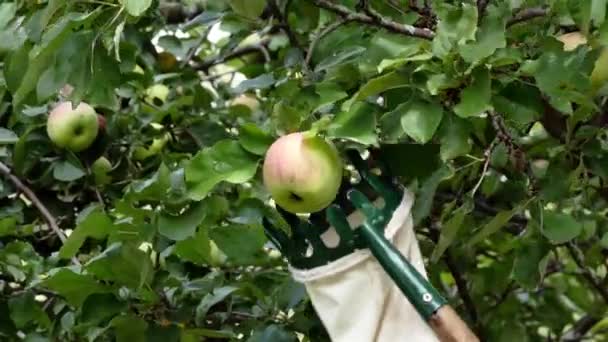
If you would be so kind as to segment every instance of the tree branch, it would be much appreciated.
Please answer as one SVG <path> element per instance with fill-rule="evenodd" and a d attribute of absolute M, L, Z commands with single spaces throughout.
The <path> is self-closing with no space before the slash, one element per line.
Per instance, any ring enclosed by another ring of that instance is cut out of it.
<path fill-rule="evenodd" d="M 315 37 L 312 41 L 308 49 L 305 59 L 305 65 L 310 67 L 310 63 L 315 48 L 319 41 L 325 36 L 329 34 L 335 30 L 340 26 L 348 22 L 347 18 L 342 17 L 337 21 L 330 24 L 326 26 L 322 29 L 320 31 Z"/>
<path fill-rule="evenodd" d="M 482 328 L 480 324 L 476 307 L 468 289 L 467 281 L 463 276 L 458 267 L 451 254 L 451 252 L 448 247 L 444 255 L 444 259 L 449 270 L 455 280 L 457 289 L 460 296 L 463 301 L 466 310 L 475 328 L 477 334 L 482 336 Z"/>
<path fill-rule="evenodd" d="M 571 256 L 577 265 L 581 270 L 584 273 L 582 274 L 587 280 L 597 291 L 606 303 L 608 304 L 608 288 L 604 287 L 601 283 L 589 269 L 585 266 L 584 262 L 584 258 L 581 251 L 571 242 L 565 245 L 566 246 Z"/>
<path fill-rule="evenodd" d="M 582 339 L 591 328 L 601 320 L 596 317 L 590 315 L 586 315 L 574 323 L 573 327 L 561 338 L 561 341 L 566 342 L 570 342 L 581 341 Z"/>
<path fill-rule="evenodd" d="M 489 0 L 477 0 L 478 19 L 478 23 L 479 21 L 480 23 L 485 13 L 487 7 L 489 3 Z"/>
<path fill-rule="evenodd" d="M 228 60 L 241 57 L 251 53 L 257 52 L 261 52 L 264 56 L 267 62 L 271 59 L 266 48 L 270 41 L 268 37 L 256 44 L 244 46 L 233 50 L 226 54 L 222 56 L 223 55 L 214 56 L 210 58 L 204 60 L 194 67 L 198 70 L 206 70 L 213 66 L 224 62 Z"/>
<path fill-rule="evenodd" d="M 344 6 L 332 2 L 328 0 L 310 0 L 317 6 L 339 15 L 348 21 L 352 21 L 383 28 L 391 32 L 430 40 L 434 38 L 435 34 L 432 30 L 417 27 L 410 25 L 403 24 L 384 18 L 380 14 L 369 8 L 366 14 L 355 12 Z"/>
<path fill-rule="evenodd" d="M 50 228 L 59 238 L 64 244 L 67 239 L 65 233 L 59 228 L 54 217 L 33 191 L 33 190 L 23 183 L 18 177 L 13 174 L 11 169 L 6 165 L 0 161 L 0 172 L 13 183 L 15 187 L 27 197 L 34 205 L 38 210 Z M 77 259 L 73 258 L 73 262 L 78 265 L 80 264 Z"/>
<path fill-rule="evenodd" d="M 279 22 L 278 27 L 287 35 L 290 42 L 293 46 L 301 50 L 302 50 L 301 44 L 299 42 L 295 34 L 289 25 L 287 21 L 286 16 L 282 13 L 275 0 L 268 0 L 268 5 L 271 11 L 276 18 Z M 287 13 L 289 6 L 292 1 L 288 0 L 285 6 L 285 12 Z"/>
<path fill-rule="evenodd" d="M 533 8 L 529 8 L 521 10 L 513 17 L 507 22 L 506 27 L 510 27 L 516 24 L 530 20 L 535 18 L 544 16 L 548 13 L 547 9 L 540 7 Z"/>

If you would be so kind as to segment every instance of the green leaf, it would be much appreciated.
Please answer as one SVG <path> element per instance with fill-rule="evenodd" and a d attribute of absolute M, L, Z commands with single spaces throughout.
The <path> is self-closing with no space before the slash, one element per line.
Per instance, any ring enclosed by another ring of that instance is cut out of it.
<path fill-rule="evenodd" d="M 327 57 L 321 61 L 316 65 L 314 69 L 315 73 L 319 73 L 322 71 L 328 70 L 352 61 L 366 51 L 366 48 L 359 46 L 350 46 L 347 50 L 339 52 Z"/>
<path fill-rule="evenodd" d="M 550 252 L 550 248 L 546 240 L 539 236 L 527 234 L 529 235 L 522 237 L 521 245 L 515 251 L 516 255 L 512 271 L 512 278 L 525 288 L 531 289 L 535 288 L 541 279 L 541 274 L 543 274 L 545 266 L 543 261 L 546 255 Z M 529 221 L 529 225 L 534 225 L 534 224 Z"/>
<path fill-rule="evenodd" d="M 133 181 L 130 185 L 130 189 L 131 195 L 134 199 L 159 201 L 164 198 L 170 189 L 170 171 L 165 164 L 161 164 L 158 169 L 150 178 Z"/>
<path fill-rule="evenodd" d="M 62 161 L 55 164 L 53 168 L 53 177 L 58 180 L 68 182 L 76 180 L 81 178 L 86 175 L 85 171 L 79 168 L 70 162 L 68 161 Z"/>
<path fill-rule="evenodd" d="M 257 254 L 262 252 L 262 248 L 267 240 L 263 230 L 260 225 L 242 225 L 234 224 L 227 226 L 219 227 L 214 229 L 209 232 L 211 239 L 217 244 L 218 248 L 226 254 L 228 258 L 238 264 L 248 264 L 255 261 Z"/>
<path fill-rule="evenodd" d="M 187 184 L 191 198 L 195 200 L 200 200 L 206 197 L 215 185 L 223 181 L 235 184 L 243 183 L 249 180 L 255 175 L 258 165 L 259 160 L 255 157 L 243 149 L 238 142 L 231 140 L 224 140 L 217 143 L 212 147 L 204 149 L 195 156 L 186 167 L 185 174 Z"/>
<path fill-rule="evenodd" d="M 206 294 L 202 299 L 199 304 L 196 308 L 196 313 L 195 320 L 198 326 L 204 326 L 207 313 L 211 307 L 221 302 L 225 299 L 230 295 L 239 289 L 239 288 L 231 286 L 226 286 L 214 289 L 211 293 Z"/>
<path fill-rule="evenodd" d="M 497 49 L 506 47 L 506 39 L 505 35 L 508 12 L 491 4 L 487 8 L 486 13 L 477 32 L 475 41 L 459 47 L 460 53 L 464 60 L 469 63 L 476 64 L 480 61 L 492 55 Z"/>
<path fill-rule="evenodd" d="M 559 244 L 567 242 L 575 238 L 581 234 L 583 228 L 582 224 L 569 214 L 558 213 L 553 211 L 549 211 L 545 210 L 543 213 L 543 224 L 541 228 L 542 234 L 555 244 Z"/>
<path fill-rule="evenodd" d="M 584 47 L 580 47 L 573 51 L 569 52 L 563 51 L 562 44 L 554 40 L 546 43 L 543 47 L 543 53 L 533 64 L 532 73 L 541 92 L 549 96 L 550 103 L 560 111 L 566 113 L 572 113 L 571 102 L 580 103 L 586 103 L 590 99 L 585 95 L 590 92 L 591 86 L 589 78 L 595 62 L 594 53 L 588 53 L 588 48 Z"/>
<path fill-rule="evenodd" d="M 135 17 L 139 17 L 140 16 L 149 8 L 152 3 L 152 0 L 120 0 L 127 12 L 131 15 Z"/>
<path fill-rule="evenodd" d="M 443 161 L 447 161 L 469 153 L 471 149 L 472 145 L 469 135 L 470 135 L 470 127 L 466 121 L 454 115 L 450 114 L 442 121 L 439 131 L 440 141 L 441 145 L 440 150 L 440 154 Z"/>
<path fill-rule="evenodd" d="M 473 82 L 462 91 L 460 101 L 454 108 L 454 112 L 461 117 L 465 117 L 478 116 L 490 108 L 491 88 L 491 83 L 489 71 L 484 67 L 478 67 L 472 72 Z"/>
<path fill-rule="evenodd" d="M 266 0 L 229 0 L 230 5 L 234 11 L 236 13 L 247 18 L 252 19 L 256 19 L 260 16 L 264 9 L 266 5 Z"/>
<path fill-rule="evenodd" d="M 600 242 L 600 244 L 604 249 L 608 249 L 608 233 L 604 233 L 604 234 Z"/>
<path fill-rule="evenodd" d="M 118 242 L 112 244 L 105 250 L 88 261 L 85 267 L 87 271 L 99 278 L 106 281 L 114 281 L 120 284 L 136 289 L 141 287 L 145 284 L 149 284 L 153 275 L 153 266 L 149 256 L 143 251 L 130 244 Z"/>
<path fill-rule="evenodd" d="M 273 111 L 273 117 L 275 125 L 278 130 L 282 130 L 288 132 L 294 132 L 298 130 L 303 119 L 303 114 L 295 108 L 289 105 L 284 101 L 280 101 L 274 104 Z"/>
<path fill-rule="evenodd" d="M 442 59 L 447 56 L 454 47 L 464 44 L 468 41 L 474 40 L 477 29 L 477 24 L 478 18 L 476 5 L 468 3 L 461 3 L 459 6 L 446 3 L 447 2 L 440 2 L 433 9 L 436 13 L 438 17 L 438 23 L 436 33 L 432 43 L 433 54 Z"/>
<path fill-rule="evenodd" d="M 330 82 L 323 82 L 315 85 L 315 93 L 319 96 L 319 100 L 316 104 L 316 108 L 312 110 L 316 112 L 319 111 L 324 111 L 328 107 L 334 103 L 348 96 L 344 89 L 338 84 Z"/>
<path fill-rule="evenodd" d="M 433 264 L 437 262 L 451 244 L 455 241 L 467 215 L 473 210 L 473 206 L 471 202 L 467 200 L 462 206 L 455 210 L 452 217 L 442 225 L 439 240 L 432 253 L 431 258 Z"/>
<path fill-rule="evenodd" d="M 279 342 L 294 342 L 298 341 L 298 337 L 296 336 L 294 332 L 286 330 L 284 327 L 274 324 L 273 324 L 261 329 L 261 328 L 254 332 L 252 336 L 246 342 L 264 342 L 268 341 Z"/>
<path fill-rule="evenodd" d="M 410 83 L 409 75 L 399 71 L 393 71 L 372 79 L 365 83 L 353 97 L 348 101 L 344 103 L 343 108 L 345 110 L 349 110 L 351 105 L 356 102 L 365 100 L 369 97 L 383 92 L 390 89 L 405 87 Z"/>
<path fill-rule="evenodd" d="M 64 297 L 69 304 L 75 307 L 80 307 L 88 296 L 95 293 L 101 293 L 108 292 L 111 290 L 105 286 L 98 283 L 96 281 L 92 276 L 88 275 L 79 274 L 67 268 L 63 268 L 51 274 L 42 284 L 42 285 Z"/>
<path fill-rule="evenodd" d="M 413 219 L 416 225 L 429 215 L 431 210 L 436 190 L 440 183 L 445 180 L 451 178 L 454 174 L 453 170 L 448 165 L 444 164 L 436 170 L 427 178 L 423 180 L 419 189 L 416 194 L 416 200 L 412 212 Z"/>
<path fill-rule="evenodd" d="M 54 54 L 64 41 L 71 36 L 72 28 L 78 25 L 82 25 L 96 16 L 98 12 L 94 11 L 84 15 L 71 13 L 61 18 L 61 20 L 46 31 L 43 36 L 39 45 L 34 46 L 28 53 L 27 64 L 23 65 L 26 71 L 21 78 L 18 87 L 13 94 L 13 104 L 16 108 L 23 102 L 32 91 L 36 89 L 39 78 L 54 60 Z"/>
<path fill-rule="evenodd" d="M 81 305 L 82 311 L 81 317 L 83 321 L 89 324 L 100 324 L 109 318 L 119 314 L 127 309 L 127 303 L 119 301 L 114 294 L 108 293 L 102 293 L 96 292 L 88 296 Z"/>
<path fill-rule="evenodd" d="M 533 122 L 539 119 L 543 109 L 541 99 L 541 94 L 537 88 L 518 81 L 510 83 L 492 98 L 492 103 L 495 109 L 500 113 L 504 115 L 505 119 L 523 125 Z"/>
<path fill-rule="evenodd" d="M 30 323 L 34 322 L 47 328 L 50 328 L 51 322 L 48 316 L 38 303 L 35 301 L 34 294 L 29 291 L 13 297 L 8 300 L 10 312 L 10 317 L 16 327 L 20 329 L 24 328 Z"/>
<path fill-rule="evenodd" d="M 232 93 L 235 95 L 241 94 L 251 90 L 260 89 L 264 89 L 269 87 L 275 84 L 276 80 L 274 78 L 272 74 L 268 73 L 269 74 L 263 74 L 254 78 L 245 80 L 241 82 L 235 87 L 232 89 Z"/>
<path fill-rule="evenodd" d="M 199 265 L 213 264 L 213 260 L 211 258 L 211 248 L 210 241 L 207 230 L 201 228 L 196 232 L 195 236 L 176 243 L 174 251 L 175 254 L 182 259 Z"/>
<path fill-rule="evenodd" d="M 244 149 L 251 153 L 262 156 L 273 142 L 274 142 L 274 138 L 259 128 L 255 125 L 251 123 L 246 123 L 240 127 L 239 136 L 239 142 Z"/>
<path fill-rule="evenodd" d="M 377 111 L 376 107 L 366 102 L 357 102 L 347 111 L 340 112 L 334 119 L 328 129 L 328 133 L 331 137 L 348 139 L 366 145 L 372 145 L 377 144 L 376 123 L 376 115 Z"/>
<path fill-rule="evenodd" d="M 443 107 L 438 103 L 437 103 L 419 99 L 404 103 L 395 108 L 394 112 L 400 113 L 401 117 L 401 126 L 405 133 L 417 142 L 423 144 L 428 142 L 431 140 L 439 126 L 444 115 Z"/>
<path fill-rule="evenodd" d="M 0 144 L 12 144 L 16 143 L 19 139 L 19 137 L 12 131 L 8 129 L 0 127 Z"/>
<path fill-rule="evenodd" d="M 522 208 L 517 206 L 515 209 L 509 210 L 500 211 L 487 223 L 470 239 L 468 245 L 472 246 L 482 241 L 497 232 L 509 222 L 513 216 L 517 214 Z"/>
<path fill-rule="evenodd" d="M 77 221 L 77 226 L 74 231 L 70 235 L 59 251 L 59 257 L 65 259 L 74 257 L 87 238 L 101 239 L 107 236 L 112 231 L 113 225 L 111 219 L 103 211 L 100 207 L 95 206 L 91 206 L 82 211 L 78 216 Z"/>
<path fill-rule="evenodd" d="M 159 233 L 168 238 L 175 241 L 180 241 L 192 236 L 194 236 L 197 228 L 202 222 L 205 219 L 207 207 L 205 202 L 191 204 L 190 208 L 178 216 L 170 215 L 166 213 L 161 214 L 158 219 L 158 229 Z"/>
<path fill-rule="evenodd" d="M 128 315 L 119 316 L 115 317 L 110 323 L 113 328 L 115 332 L 116 338 L 116 342 L 146 342 L 145 333 L 148 327 L 148 323 L 143 319 L 133 314 L 126 314 Z"/>

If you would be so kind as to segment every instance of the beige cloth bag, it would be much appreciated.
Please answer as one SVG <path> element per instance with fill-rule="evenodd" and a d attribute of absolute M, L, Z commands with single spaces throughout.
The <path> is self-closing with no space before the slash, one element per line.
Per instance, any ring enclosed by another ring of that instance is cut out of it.
<path fill-rule="evenodd" d="M 307 270 L 302 270 L 290 267 L 294 279 L 304 284 L 315 309 L 325 326 L 333 342 L 397 342 L 401 341 L 426 342 L 435 342 L 439 341 L 431 329 L 373 256 L 368 249 L 354 252 L 326 265 Z M 414 233 L 411 211 L 414 198 L 412 194 L 406 190 L 399 206 L 395 211 L 385 230 L 385 235 L 420 273 L 427 278 L 417 239 Z M 327 246 L 336 246 L 338 239 L 336 231 L 331 227 L 322 237 Z M 364 216 L 357 211 L 347 217 L 351 227 L 357 227 L 363 222 Z M 375 205 L 383 205 L 380 201 Z"/>

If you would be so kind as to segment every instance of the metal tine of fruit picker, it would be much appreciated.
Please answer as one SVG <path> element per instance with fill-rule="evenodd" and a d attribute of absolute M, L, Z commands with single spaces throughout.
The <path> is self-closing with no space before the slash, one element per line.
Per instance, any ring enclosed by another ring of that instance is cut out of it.
<path fill-rule="evenodd" d="M 326 221 L 322 220 L 323 212 L 311 214 L 308 220 L 303 220 L 295 214 L 289 213 L 277 206 L 278 210 L 290 226 L 292 233 L 289 237 L 282 229 L 276 228 L 264 217 L 265 232 L 287 258 L 291 264 L 297 267 L 308 268 L 328 263 L 357 249 L 368 248 L 385 271 L 426 322 L 429 324 L 441 341 L 475 342 L 479 340 L 443 297 L 385 237 L 384 230 L 400 203 L 402 194 L 398 190 L 398 185 L 392 183 L 393 178 L 380 160 L 375 160 L 379 165 L 382 172 L 381 177 L 372 173 L 368 163 L 362 159 L 358 151 L 349 149 L 347 156 L 361 177 L 361 183 L 365 183 L 374 190 L 384 202 L 383 206 L 376 205 L 361 191 L 351 184 L 344 185 L 335 203 L 331 205 L 324 211 Z M 362 224 L 354 229 L 350 225 L 342 208 L 347 205 L 351 205 L 365 216 Z M 334 228 L 340 239 L 338 245 L 332 248 L 326 246 L 319 236 L 328 229 L 328 224 Z"/>

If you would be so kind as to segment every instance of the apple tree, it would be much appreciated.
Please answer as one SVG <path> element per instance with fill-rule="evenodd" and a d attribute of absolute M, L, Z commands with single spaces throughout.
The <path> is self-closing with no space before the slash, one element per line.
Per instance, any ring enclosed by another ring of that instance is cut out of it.
<path fill-rule="evenodd" d="M 273 212 L 260 170 L 268 146 L 280 136 L 314 127 L 343 151 L 347 148 L 376 149 L 388 156 L 397 179 L 417 196 L 412 215 L 430 279 L 484 341 L 608 341 L 608 86 L 608 25 L 606 0 L 182 0 L 3 0 L 0 9 L 0 341 L 329 341 L 303 286 L 292 279 L 285 260 L 272 248 L 261 225 L 262 217 Z M 72 127 L 60 118 L 49 136 L 49 112 L 65 103 L 90 105 L 99 118 Z M 94 138 L 81 149 L 60 143 L 92 129 Z"/>

